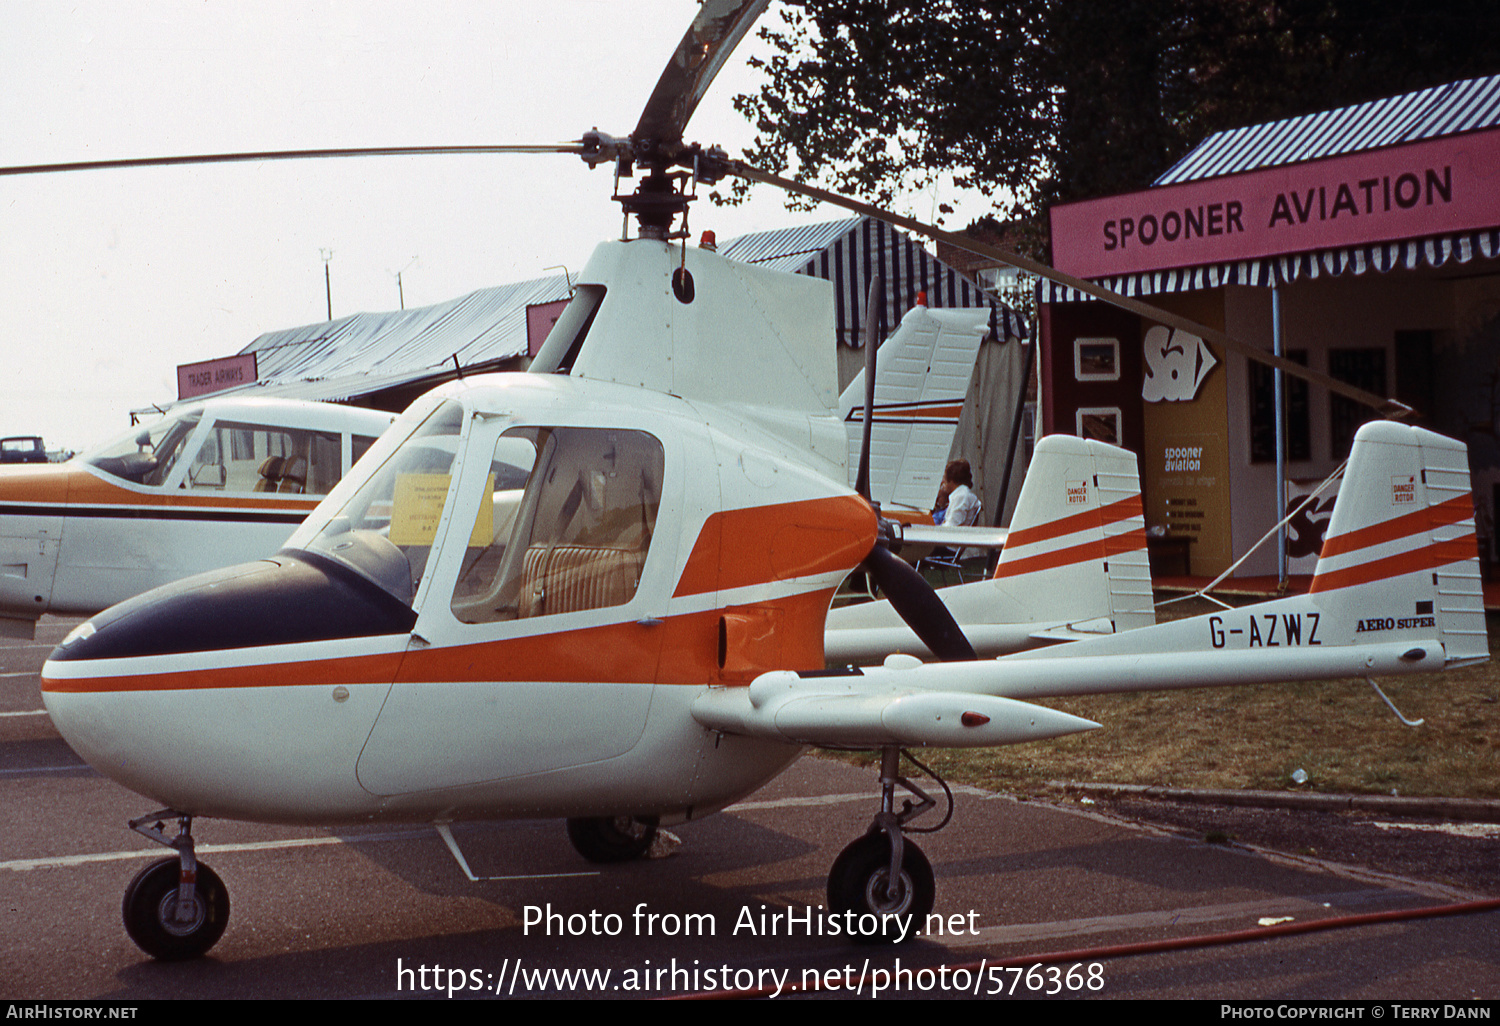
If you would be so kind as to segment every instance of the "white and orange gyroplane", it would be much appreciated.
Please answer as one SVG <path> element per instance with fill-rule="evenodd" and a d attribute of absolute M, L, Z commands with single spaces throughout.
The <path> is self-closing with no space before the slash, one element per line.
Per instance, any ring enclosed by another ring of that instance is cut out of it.
<path fill-rule="evenodd" d="M 174 406 L 157 422 L 139 426 L 62 464 L 0 466 L 0 635 L 32 638 L 37 619 L 45 613 L 91 614 L 147 590 L 187 576 L 273 553 L 393 420 L 389 413 L 330 404 L 275 399 L 227 398 Z"/>
<path fill-rule="evenodd" d="M 671 224 L 682 208 L 679 163 L 709 174 L 704 152 L 681 144 L 682 128 L 708 77 L 765 3 L 709 0 L 629 140 L 590 135 L 578 148 L 590 159 L 622 159 L 651 170 L 626 206 L 641 219 L 640 238 L 601 245 L 529 374 L 466 378 L 419 399 L 273 557 L 179 582 L 120 604 L 80 626 L 52 654 L 41 674 L 45 705 L 68 744 L 100 771 L 163 807 L 131 825 L 176 850 L 135 877 L 123 902 L 127 932 L 156 958 L 189 958 L 210 949 L 224 931 L 230 904 L 222 880 L 196 859 L 192 823 L 199 816 L 324 825 L 398 819 L 446 825 L 461 818 L 564 817 L 577 850 L 596 862 L 638 857 L 659 825 L 705 817 L 760 787 L 811 745 L 880 751 L 881 805 L 870 830 L 836 858 L 828 879 L 829 909 L 872 938 L 908 938 L 934 906 L 934 872 L 904 831 L 935 803 L 901 773 L 903 748 L 1000 746 L 1092 729 L 1098 725 L 1035 703 L 1050 696 L 1431 671 L 1488 658 L 1464 445 L 1416 428 L 1377 422 L 1359 431 L 1310 595 L 980 659 L 950 609 L 891 550 L 877 510 L 846 482 L 846 445 L 835 396 L 829 286 L 673 246 Z M 1136 549 L 1130 496 L 1107 492 L 1094 476 L 1109 453 L 1070 443 L 1054 453 L 1061 475 L 1031 473 L 1026 487 L 1059 488 L 1041 509 L 1092 493 L 1084 515 L 1016 527 L 1006 578 Z M 933 662 L 899 651 L 867 666 L 826 667 L 824 622 L 835 588 L 858 567 L 872 576 Z M 1060 638 L 1105 629 L 1069 621 Z"/>

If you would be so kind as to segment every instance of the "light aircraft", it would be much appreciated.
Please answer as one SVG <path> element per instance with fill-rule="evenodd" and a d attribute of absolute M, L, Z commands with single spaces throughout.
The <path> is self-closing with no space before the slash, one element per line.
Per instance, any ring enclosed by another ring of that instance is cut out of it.
<path fill-rule="evenodd" d="M 628 140 L 591 133 L 567 151 L 651 170 L 624 206 L 641 221 L 640 238 L 601 245 L 528 374 L 470 378 L 443 386 L 411 407 L 272 558 L 167 585 L 82 623 L 53 653 L 41 673 L 44 702 L 63 738 L 97 769 L 164 807 L 131 824 L 176 852 L 138 873 L 123 902 L 127 931 L 153 957 L 190 958 L 210 949 L 224 931 L 230 904 L 222 880 L 196 859 L 192 820 L 202 816 L 317 825 L 400 819 L 446 825 L 461 818 L 560 817 L 584 857 L 603 862 L 639 856 L 659 824 L 701 818 L 756 790 L 811 745 L 879 750 L 881 802 L 870 831 L 836 858 L 828 882 L 830 908 L 876 940 L 924 919 L 936 900 L 932 869 L 904 830 L 934 803 L 901 774 L 901 751 L 909 746 L 986 747 L 1072 734 L 1098 725 L 1034 703 L 1048 696 L 1436 670 L 1488 658 L 1464 445 L 1419 429 L 1379 422 L 1360 429 L 1310 595 L 980 660 L 947 607 L 897 555 L 870 501 L 846 485 L 846 442 L 836 403 L 828 284 L 740 265 L 673 243 L 672 222 L 685 203 L 678 166 L 723 161 L 682 142 L 682 128 L 711 76 L 765 0 L 708 0 Z M 879 666 L 825 668 L 825 615 L 835 588 L 856 567 L 871 574 L 936 662 L 894 653 Z M 898 787 L 918 797 L 896 807 Z"/>
<path fill-rule="evenodd" d="M 36 621 L 43 613 L 92 614 L 139 593 L 180 578 L 273 553 L 393 420 L 392 414 L 329 404 L 270 399 L 225 398 L 176 406 L 154 424 L 138 427 L 63 464 L 0 466 L 0 635 L 32 638 Z"/>

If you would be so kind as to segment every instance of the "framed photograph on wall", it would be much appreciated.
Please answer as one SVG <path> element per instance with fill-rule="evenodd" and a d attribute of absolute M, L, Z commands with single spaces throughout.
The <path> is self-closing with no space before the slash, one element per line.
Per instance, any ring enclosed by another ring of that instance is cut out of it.
<path fill-rule="evenodd" d="M 1077 338 L 1074 343 L 1075 355 L 1075 379 L 1079 381 L 1120 381 L 1120 345 L 1118 340 L 1113 338 Z"/>
<path fill-rule="evenodd" d="M 1078 437 L 1102 441 L 1114 445 L 1121 445 L 1121 411 L 1119 407 L 1092 407 L 1076 409 L 1076 433 Z"/>

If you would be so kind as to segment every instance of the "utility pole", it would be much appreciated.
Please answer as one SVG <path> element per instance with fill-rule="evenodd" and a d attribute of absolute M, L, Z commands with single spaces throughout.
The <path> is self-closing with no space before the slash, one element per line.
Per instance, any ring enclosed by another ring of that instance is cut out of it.
<path fill-rule="evenodd" d="M 398 286 L 398 294 L 400 301 L 400 309 L 404 311 L 404 291 L 402 283 L 402 276 L 405 270 L 410 268 L 419 258 L 414 255 L 408 263 L 399 271 L 386 273 L 393 273 Z"/>
<path fill-rule="evenodd" d="M 327 320 L 332 321 L 331 296 L 331 281 L 329 271 L 329 266 L 333 253 L 332 249 L 324 249 L 320 248 L 320 254 L 325 266 L 325 289 L 327 300 Z"/>

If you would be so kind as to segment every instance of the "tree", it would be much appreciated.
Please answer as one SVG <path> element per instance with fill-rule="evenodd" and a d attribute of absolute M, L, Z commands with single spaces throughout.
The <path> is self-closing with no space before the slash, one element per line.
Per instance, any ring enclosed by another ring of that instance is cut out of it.
<path fill-rule="evenodd" d="M 1036 217 L 1051 203 L 1144 188 L 1210 133 L 1335 107 L 1500 71 L 1500 5 L 1490 0 L 843 0 L 788 0 L 779 23 L 760 30 L 773 49 L 761 90 L 735 100 L 759 133 L 746 158 L 767 170 L 792 173 L 885 206 L 898 190 L 923 187 L 941 172 L 995 197 L 997 215 Z"/>

